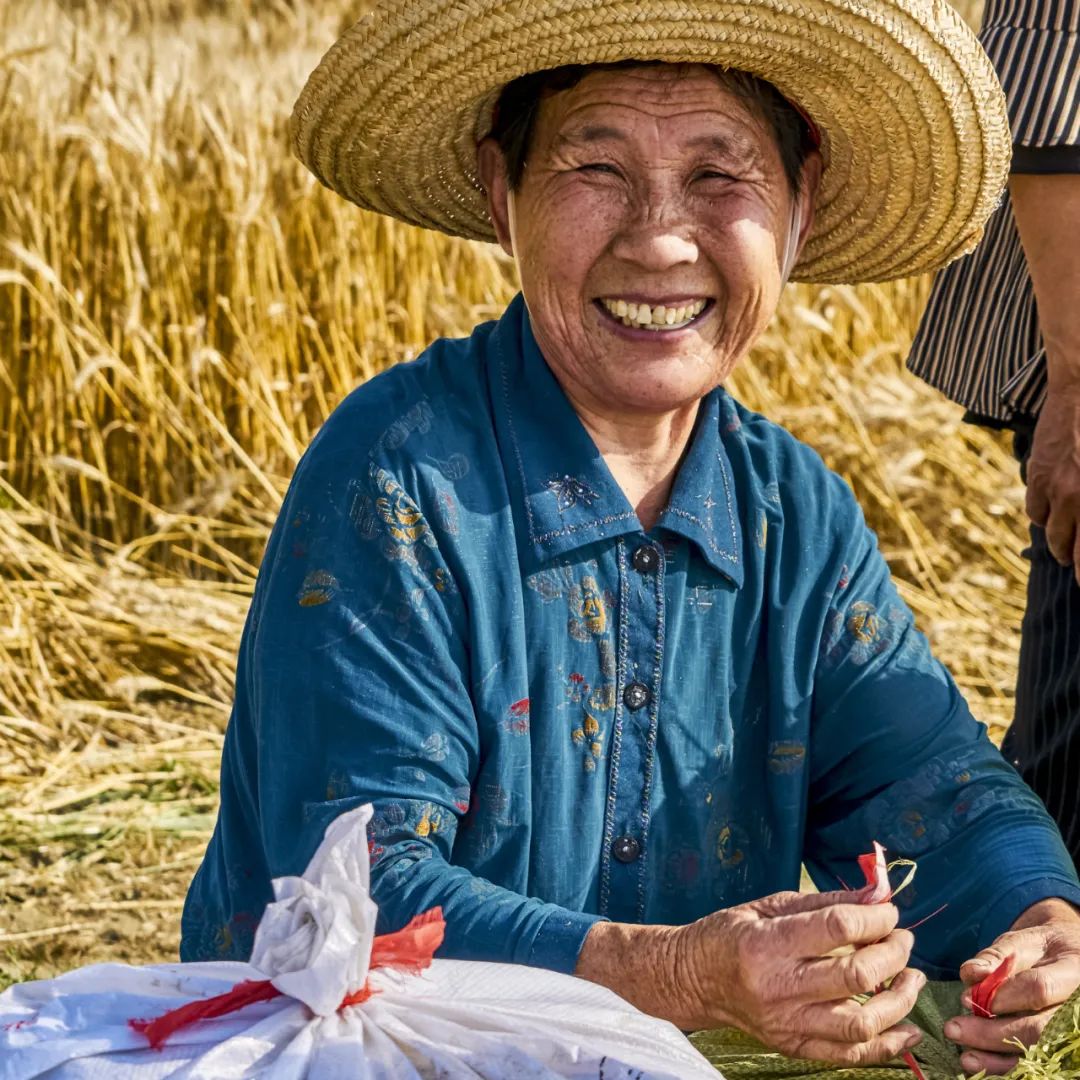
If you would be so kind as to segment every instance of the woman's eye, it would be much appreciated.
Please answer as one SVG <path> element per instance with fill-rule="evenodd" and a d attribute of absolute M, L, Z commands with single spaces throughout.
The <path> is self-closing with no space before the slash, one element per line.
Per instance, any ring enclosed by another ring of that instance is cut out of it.
<path fill-rule="evenodd" d="M 610 164 L 604 163 L 588 163 L 579 167 L 579 171 L 603 173 L 613 175 L 618 175 L 616 168 Z"/>
<path fill-rule="evenodd" d="M 713 170 L 704 170 L 696 175 L 695 179 L 706 180 L 732 180 L 736 179 L 731 174 Z"/>

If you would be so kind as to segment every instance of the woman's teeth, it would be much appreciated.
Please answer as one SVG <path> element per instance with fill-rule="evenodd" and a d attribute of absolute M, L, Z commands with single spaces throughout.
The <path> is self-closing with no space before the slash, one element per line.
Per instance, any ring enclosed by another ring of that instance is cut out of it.
<path fill-rule="evenodd" d="M 603 305 L 612 315 L 622 321 L 623 325 L 653 330 L 679 329 L 689 324 L 702 312 L 708 303 L 707 299 L 702 299 L 681 307 L 666 307 L 662 305 L 651 307 L 647 304 L 641 304 L 618 300 L 602 299 Z"/>

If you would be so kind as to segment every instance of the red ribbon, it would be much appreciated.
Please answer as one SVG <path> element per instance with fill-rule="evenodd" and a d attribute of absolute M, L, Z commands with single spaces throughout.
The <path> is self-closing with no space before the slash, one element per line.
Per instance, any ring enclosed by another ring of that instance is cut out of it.
<path fill-rule="evenodd" d="M 128 1023 L 135 1031 L 146 1035 L 152 1049 L 160 1049 L 172 1034 L 201 1020 L 223 1016 L 255 1003 L 270 1000 L 282 994 L 270 980 L 246 980 L 233 987 L 230 991 L 212 998 L 194 1001 L 170 1011 L 153 1020 L 133 1019 Z M 443 942 L 445 926 L 441 907 L 436 907 L 411 920 L 404 928 L 391 934 L 376 936 L 373 942 L 369 968 L 374 969 L 388 967 L 416 975 L 430 965 L 434 953 Z M 365 1003 L 375 992 L 366 980 L 364 986 L 345 996 L 339 1008 Z"/>

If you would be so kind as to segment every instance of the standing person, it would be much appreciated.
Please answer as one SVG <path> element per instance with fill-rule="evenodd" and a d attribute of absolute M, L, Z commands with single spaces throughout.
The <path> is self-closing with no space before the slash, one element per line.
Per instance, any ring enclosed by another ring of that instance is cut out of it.
<path fill-rule="evenodd" d="M 989 0 L 980 36 L 1006 91 L 1014 144 L 1009 195 L 991 220 L 984 241 L 972 256 L 953 264 L 938 277 L 908 363 L 912 371 L 969 409 L 967 420 L 1015 431 L 1015 450 L 1028 486 L 1027 510 L 1031 520 L 1031 567 L 1021 644 L 1015 718 L 1002 748 L 1056 818 L 1074 861 L 1080 866 L 1080 459 L 1080 0 Z"/>

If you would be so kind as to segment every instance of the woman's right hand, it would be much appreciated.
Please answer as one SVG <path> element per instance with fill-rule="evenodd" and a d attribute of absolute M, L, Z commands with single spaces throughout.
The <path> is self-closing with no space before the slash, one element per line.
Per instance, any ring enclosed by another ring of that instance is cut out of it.
<path fill-rule="evenodd" d="M 854 1066 L 891 1060 L 916 1044 L 921 1036 L 916 1026 L 904 1022 L 926 980 L 925 974 L 906 967 L 914 941 L 912 933 L 897 928 L 899 913 L 894 904 L 854 904 L 849 893 L 805 894 L 787 892 L 724 910 L 673 931 L 673 987 L 676 995 L 671 1020 L 687 1030 L 734 1025 L 782 1054 Z M 891 984 L 862 1006 L 852 996 L 871 993 L 892 979 Z"/>

